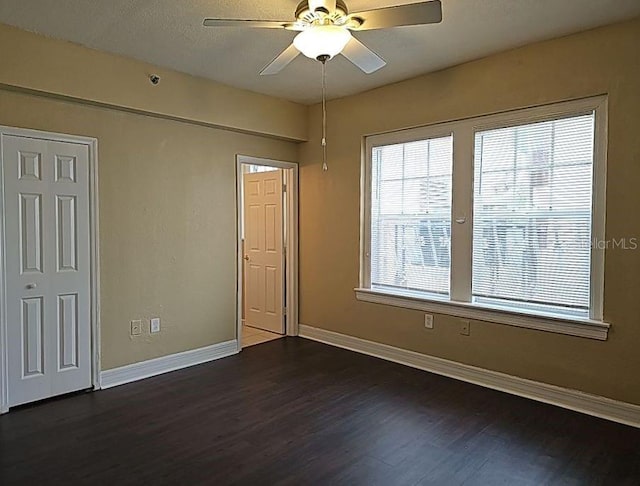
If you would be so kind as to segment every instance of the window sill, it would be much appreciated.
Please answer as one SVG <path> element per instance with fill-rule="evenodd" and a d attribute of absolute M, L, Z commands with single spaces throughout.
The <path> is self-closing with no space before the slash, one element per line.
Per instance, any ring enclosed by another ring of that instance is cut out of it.
<path fill-rule="evenodd" d="M 605 341 L 611 324 L 594 320 L 568 317 L 548 316 L 519 312 L 482 305 L 463 302 L 455 302 L 447 300 L 428 299 L 408 296 L 386 291 L 375 290 L 363 288 L 355 288 L 356 299 L 365 302 L 381 304 L 453 316 L 468 319 L 484 321 L 531 329 L 557 333 Z"/>

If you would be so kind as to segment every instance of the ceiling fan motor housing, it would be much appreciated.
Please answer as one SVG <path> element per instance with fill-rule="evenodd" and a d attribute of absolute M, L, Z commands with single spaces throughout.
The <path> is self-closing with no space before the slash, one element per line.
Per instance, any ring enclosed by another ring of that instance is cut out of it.
<path fill-rule="evenodd" d="M 296 9 L 295 16 L 299 21 L 311 23 L 322 18 L 328 18 L 335 22 L 344 19 L 348 16 L 348 10 L 345 4 L 342 0 L 337 0 L 335 12 L 332 13 L 327 11 L 324 8 L 315 10 L 317 11 L 312 13 L 307 0 L 303 0 Z M 322 16 L 319 15 L 321 12 Z"/>

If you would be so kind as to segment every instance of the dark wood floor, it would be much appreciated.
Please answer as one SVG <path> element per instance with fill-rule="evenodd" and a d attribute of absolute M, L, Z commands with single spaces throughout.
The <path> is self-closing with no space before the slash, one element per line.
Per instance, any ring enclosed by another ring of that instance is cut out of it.
<path fill-rule="evenodd" d="M 17 484 L 137 484 L 253 484 L 334 485 L 575 484 L 640 485 L 640 430 L 635 429 L 305 340 L 286 338 L 251 347 L 232 357 L 104 391 L 70 397 L 17 410 L 0 417 L 0 482 L 3 486 Z"/>

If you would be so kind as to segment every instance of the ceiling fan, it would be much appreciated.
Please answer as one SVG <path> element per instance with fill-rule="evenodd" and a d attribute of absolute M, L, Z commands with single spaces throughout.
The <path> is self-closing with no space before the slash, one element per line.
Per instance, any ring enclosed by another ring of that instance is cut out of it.
<path fill-rule="evenodd" d="M 299 32 L 292 44 L 279 55 L 261 71 L 261 75 L 277 74 L 301 53 L 310 58 L 325 62 L 340 53 L 367 74 L 373 73 L 385 66 L 386 62 L 354 37 L 351 32 L 363 31 L 405 26 L 439 23 L 442 19 L 441 0 L 434 0 L 370 10 L 350 14 L 343 0 L 303 0 L 298 6 L 295 13 L 295 20 L 289 21 L 228 19 L 208 18 L 204 20 L 204 27 L 244 27 L 268 29 L 284 29 Z"/>
<path fill-rule="evenodd" d="M 285 21 L 206 18 L 203 24 L 207 27 L 245 27 L 267 29 L 284 29 L 298 32 L 291 45 L 280 54 L 261 71 L 260 75 L 271 75 L 279 73 L 301 53 L 322 63 L 322 105 L 323 119 L 322 124 L 323 170 L 327 171 L 326 132 L 326 79 L 325 68 L 326 62 L 340 53 L 368 75 L 387 65 L 385 61 L 353 36 L 352 32 L 391 28 L 396 27 L 439 23 L 442 19 L 442 9 L 440 0 L 431 0 L 358 12 L 350 14 L 343 0 L 303 0 L 297 7 L 294 21 Z"/>

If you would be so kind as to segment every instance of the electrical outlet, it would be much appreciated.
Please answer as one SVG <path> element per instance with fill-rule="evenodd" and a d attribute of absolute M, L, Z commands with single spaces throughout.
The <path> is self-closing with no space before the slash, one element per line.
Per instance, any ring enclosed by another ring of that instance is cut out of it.
<path fill-rule="evenodd" d="M 433 315 L 429 314 L 425 314 L 424 323 L 425 328 L 429 329 L 433 329 L 434 321 Z"/>
<path fill-rule="evenodd" d="M 141 334 L 142 330 L 142 321 L 140 320 L 131 320 L 130 323 L 130 333 L 132 336 L 136 336 Z"/>
<path fill-rule="evenodd" d="M 468 336 L 470 335 L 470 321 L 468 320 L 462 320 L 461 322 L 460 333 L 461 335 Z"/>
<path fill-rule="evenodd" d="M 150 332 L 152 333 L 156 333 L 160 332 L 161 329 L 160 324 L 160 318 L 152 318 L 150 321 Z"/>

